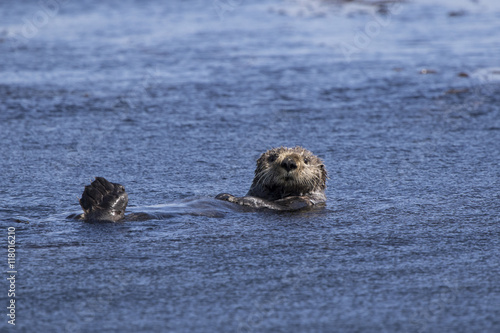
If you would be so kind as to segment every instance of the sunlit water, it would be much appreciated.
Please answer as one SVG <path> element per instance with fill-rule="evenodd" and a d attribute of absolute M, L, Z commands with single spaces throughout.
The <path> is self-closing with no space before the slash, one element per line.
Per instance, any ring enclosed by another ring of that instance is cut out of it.
<path fill-rule="evenodd" d="M 500 191 L 500 5 L 493 1 L 423 1 L 385 6 L 339 6 L 311 1 L 212 1 L 87 2 L 66 1 L 44 10 L 38 1 L 3 4 L 0 20 L 0 193 L 1 245 L 6 250 L 7 227 L 17 228 L 16 332 L 132 332 L 145 331 L 206 332 L 378 332 L 382 331 L 433 332 L 496 332 L 500 330 Z M 255 212 L 233 209 L 211 199 L 221 191 L 243 196 L 250 186 L 257 157 L 268 148 L 301 145 L 323 158 L 329 172 L 327 207 L 298 213 Z M 65 218 L 80 211 L 78 196 L 96 175 L 124 185 L 129 194 L 131 211 L 157 212 L 160 219 L 112 224 L 90 224 Z M 7 280 L 2 277 L 2 329 L 15 329 L 7 324 Z"/>

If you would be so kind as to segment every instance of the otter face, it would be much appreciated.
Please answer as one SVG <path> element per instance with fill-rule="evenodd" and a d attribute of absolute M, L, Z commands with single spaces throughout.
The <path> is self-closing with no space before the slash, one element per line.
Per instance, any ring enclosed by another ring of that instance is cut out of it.
<path fill-rule="evenodd" d="M 267 194 L 265 196 L 271 199 L 283 198 L 289 196 L 299 196 L 311 193 L 324 191 L 326 184 L 327 173 L 323 163 L 320 159 L 307 150 L 301 147 L 287 148 L 281 147 L 272 149 L 261 155 L 257 162 L 257 167 L 254 180 L 252 187 L 256 191 L 259 189 Z"/>

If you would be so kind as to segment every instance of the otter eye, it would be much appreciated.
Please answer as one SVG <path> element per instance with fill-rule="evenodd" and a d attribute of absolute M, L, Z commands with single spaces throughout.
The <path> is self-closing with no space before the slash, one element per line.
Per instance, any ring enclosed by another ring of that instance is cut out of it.
<path fill-rule="evenodd" d="M 268 157 L 268 162 L 272 163 L 273 162 L 277 159 L 277 155 L 275 154 L 271 155 Z"/>
<path fill-rule="evenodd" d="M 304 158 L 304 162 L 305 164 L 309 164 L 310 161 L 309 158 L 305 157 L 307 158 Z"/>

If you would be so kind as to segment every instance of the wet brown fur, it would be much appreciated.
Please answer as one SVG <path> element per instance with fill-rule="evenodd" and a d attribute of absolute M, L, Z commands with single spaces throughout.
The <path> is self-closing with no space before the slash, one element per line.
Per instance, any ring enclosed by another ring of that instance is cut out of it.
<path fill-rule="evenodd" d="M 293 196 L 311 196 L 320 201 L 326 201 L 324 193 L 326 186 L 327 172 L 322 160 L 306 149 L 297 146 L 293 148 L 280 147 L 269 150 L 262 154 L 257 161 L 257 166 L 253 182 L 247 196 L 253 196 L 272 201 L 282 199 Z"/>

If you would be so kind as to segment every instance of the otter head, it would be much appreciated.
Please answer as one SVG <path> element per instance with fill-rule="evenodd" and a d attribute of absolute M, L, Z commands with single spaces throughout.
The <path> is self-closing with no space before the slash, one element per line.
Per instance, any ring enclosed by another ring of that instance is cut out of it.
<path fill-rule="evenodd" d="M 269 150 L 260 156 L 257 162 L 257 166 L 253 183 L 248 195 L 256 196 L 270 200 L 276 200 L 291 196 L 301 196 L 313 193 L 323 193 L 326 187 L 327 172 L 322 160 L 317 157 L 307 150 L 301 147 L 288 148 L 284 147 Z"/>

